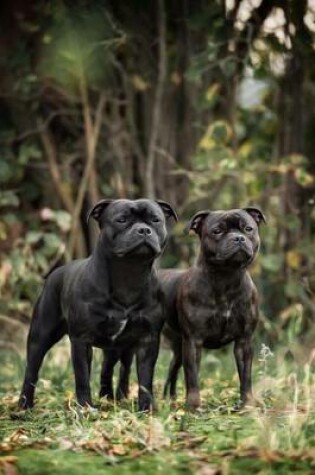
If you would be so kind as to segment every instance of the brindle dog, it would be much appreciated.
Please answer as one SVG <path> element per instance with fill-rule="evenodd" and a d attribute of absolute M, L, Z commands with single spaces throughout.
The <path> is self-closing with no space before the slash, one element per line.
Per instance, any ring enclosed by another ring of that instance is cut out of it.
<path fill-rule="evenodd" d="M 240 380 L 240 392 L 241 404 L 245 404 L 252 393 L 251 371 L 253 355 L 252 338 L 258 319 L 258 298 L 256 288 L 247 270 L 257 255 L 260 243 L 258 228 L 265 218 L 261 211 L 255 208 L 247 208 L 224 211 L 202 211 L 195 214 L 188 225 L 188 229 L 194 231 L 200 238 L 200 253 L 195 265 L 185 271 L 160 271 L 159 275 L 166 302 L 166 323 L 163 333 L 170 342 L 174 354 L 169 369 L 164 391 L 165 396 L 169 393 L 172 398 L 176 397 L 176 383 L 179 369 L 183 364 L 185 379 L 187 404 L 194 408 L 200 406 L 200 398 L 198 376 L 202 348 L 215 349 L 234 341 L 234 353 Z"/>

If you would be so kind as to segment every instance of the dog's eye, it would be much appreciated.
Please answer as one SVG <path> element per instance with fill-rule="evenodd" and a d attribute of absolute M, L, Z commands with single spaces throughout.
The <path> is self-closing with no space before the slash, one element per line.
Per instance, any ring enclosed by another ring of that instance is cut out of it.
<path fill-rule="evenodd" d="M 253 231 L 253 227 L 249 226 L 246 226 L 245 229 L 246 232 L 250 232 Z"/>
<path fill-rule="evenodd" d="M 160 222 L 160 220 L 157 216 L 153 216 L 155 217 L 152 217 L 152 222 L 156 223 Z"/>
<path fill-rule="evenodd" d="M 128 220 L 124 217 L 121 217 L 117 219 L 116 222 L 120 223 L 124 223 Z"/>
<path fill-rule="evenodd" d="M 213 234 L 218 235 L 222 233 L 223 231 L 219 228 L 217 228 L 213 230 Z"/>

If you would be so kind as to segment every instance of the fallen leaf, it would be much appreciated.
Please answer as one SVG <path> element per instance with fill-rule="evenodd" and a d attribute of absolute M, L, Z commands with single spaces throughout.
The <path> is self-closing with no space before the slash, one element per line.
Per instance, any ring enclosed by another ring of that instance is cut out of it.
<path fill-rule="evenodd" d="M 195 473 L 198 473 L 198 475 L 221 475 L 222 473 L 222 469 L 218 466 L 206 463 L 207 462 L 200 462 L 193 464 L 195 469 Z"/>
<path fill-rule="evenodd" d="M 126 453 L 126 448 L 122 445 L 120 445 L 116 444 L 118 445 L 114 445 L 110 452 L 113 455 L 125 455 Z"/>
<path fill-rule="evenodd" d="M 4 465 L 5 464 L 12 464 L 14 463 L 19 459 L 15 456 L 9 455 L 8 456 L 4 456 L 0 457 L 0 466 Z"/>

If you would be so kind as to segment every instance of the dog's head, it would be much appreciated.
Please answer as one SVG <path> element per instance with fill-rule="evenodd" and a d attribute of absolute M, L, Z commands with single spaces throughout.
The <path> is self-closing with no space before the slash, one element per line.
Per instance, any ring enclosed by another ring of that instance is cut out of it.
<path fill-rule="evenodd" d="M 187 225 L 187 230 L 192 230 L 198 234 L 201 240 L 201 245 L 202 253 L 208 264 L 216 267 L 231 268 L 245 268 L 253 261 L 259 249 L 260 241 L 258 229 L 261 222 L 266 222 L 264 215 L 258 208 L 245 208 L 243 209 L 235 209 L 224 211 L 201 211 L 195 214 Z"/>
<path fill-rule="evenodd" d="M 138 256 L 144 258 L 156 258 L 163 250 L 166 244 L 167 236 L 166 220 L 172 216 L 177 221 L 177 214 L 170 204 L 160 200 L 155 201 L 147 199 L 130 200 L 124 199 L 116 200 L 102 200 L 94 206 L 88 215 L 88 221 L 91 216 L 98 222 L 101 232 L 101 245 L 105 246 L 107 252 L 118 257 L 133 256 Z"/>

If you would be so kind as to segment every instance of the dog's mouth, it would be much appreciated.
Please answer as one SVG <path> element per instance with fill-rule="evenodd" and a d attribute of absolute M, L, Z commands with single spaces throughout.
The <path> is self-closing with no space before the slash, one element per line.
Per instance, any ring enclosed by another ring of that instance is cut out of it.
<path fill-rule="evenodd" d="M 153 246 L 150 242 L 146 241 L 140 243 L 132 249 L 129 253 L 147 256 L 145 255 L 152 256 L 157 255 L 159 252 L 156 247 L 157 246 Z"/>
<path fill-rule="evenodd" d="M 244 246 L 240 246 L 235 249 L 230 249 L 229 252 L 217 254 L 209 255 L 209 261 L 212 265 L 216 265 L 220 267 L 246 267 L 252 262 L 254 258 L 254 254 L 252 250 Z"/>
<path fill-rule="evenodd" d="M 234 263 L 236 264 L 245 265 L 249 264 L 252 260 L 253 258 L 253 254 L 249 249 L 243 248 L 239 248 L 241 249 L 237 249 L 230 257 L 229 260 Z"/>
<path fill-rule="evenodd" d="M 119 257 L 134 256 L 141 256 L 149 258 L 153 258 L 158 256 L 161 252 L 161 248 L 154 243 L 148 240 L 143 240 L 140 242 L 134 243 L 128 247 L 121 249 L 116 250 L 115 254 Z"/>

